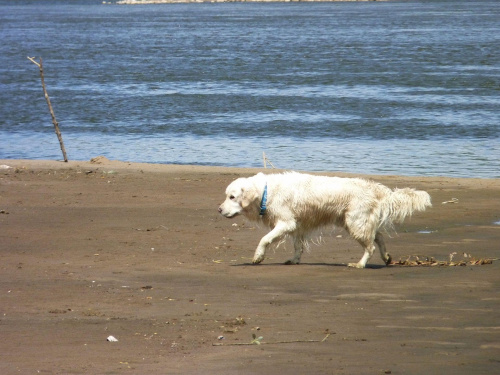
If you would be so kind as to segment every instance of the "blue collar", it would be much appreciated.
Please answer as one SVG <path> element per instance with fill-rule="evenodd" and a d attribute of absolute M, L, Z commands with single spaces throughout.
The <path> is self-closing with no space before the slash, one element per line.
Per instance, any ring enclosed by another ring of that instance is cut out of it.
<path fill-rule="evenodd" d="M 260 207 L 260 211 L 259 215 L 262 216 L 265 214 L 267 207 L 267 183 L 266 183 L 262 197 Z"/>

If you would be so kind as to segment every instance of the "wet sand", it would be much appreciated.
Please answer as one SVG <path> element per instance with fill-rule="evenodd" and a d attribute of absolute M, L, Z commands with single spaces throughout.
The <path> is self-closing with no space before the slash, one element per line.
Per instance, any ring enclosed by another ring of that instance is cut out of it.
<path fill-rule="evenodd" d="M 488 265 L 419 267 L 385 266 L 376 254 L 364 270 L 347 268 L 347 263 L 359 261 L 363 250 L 340 229 L 325 229 L 298 266 L 282 265 L 293 251 L 291 243 L 280 245 L 260 266 L 249 265 L 256 245 L 266 230 L 241 218 L 225 219 L 216 212 L 228 183 L 236 178 L 273 170 L 142 164 L 100 160 L 95 163 L 18 160 L 0 160 L 0 164 L 12 167 L 0 169 L 0 372 L 4 374 L 306 374 L 492 374 L 500 370 L 500 260 Z M 418 254 L 445 261 L 462 259 L 465 252 L 478 259 L 498 258 L 500 242 L 500 180 L 378 176 L 364 176 L 393 187 L 413 187 L 429 191 L 434 207 L 409 219 L 385 241 L 394 261 Z M 347 176 L 329 171 L 327 175 Z M 118 342 L 106 341 L 112 335 Z"/>

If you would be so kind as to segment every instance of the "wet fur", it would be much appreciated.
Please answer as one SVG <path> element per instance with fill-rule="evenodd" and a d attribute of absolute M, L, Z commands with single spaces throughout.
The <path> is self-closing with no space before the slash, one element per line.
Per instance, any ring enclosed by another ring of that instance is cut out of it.
<path fill-rule="evenodd" d="M 402 221 L 416 211 L 423 211 L 432 204 L 428 192 L 408 188 L 392 190 L 381 184 L 363 179 L 319 176 L 292 172 L 265 175 L 261 173 L 248 178 L 240 178 L 232 182 L 226 189 L 226 199 L 218 209 L 223 216 L 230 218 L 242 214 L 250 220 L 259 221 L 270 227 L 271 231 L 261 239 L 254 255 L 253 264 L 262 263 L 268 246 L 281 240 L 287 235 L 291 236 L 294 244 L 294 257 L 285 263 L 290 264 L 298 264 L 307 241 L 312 232 L 328 225 L 334 225 L 346 229 L 351 236 L 360 243 L 365 253 L 359 262 L 348 264 L 353 267 L 364 268 L 377 246 L 383 260 L 387 265 L 392 260 L 386 249 L 382 230 Z M 262 196 L 266 183 L 268 188 L 267 209 L 263 216 L 259 215 Z"/>

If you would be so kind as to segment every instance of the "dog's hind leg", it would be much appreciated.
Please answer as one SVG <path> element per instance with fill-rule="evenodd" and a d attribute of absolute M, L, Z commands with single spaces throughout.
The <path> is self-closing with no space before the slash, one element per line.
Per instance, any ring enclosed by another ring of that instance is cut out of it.
<path fill-rule="evenodd" d="M 371 241 L 366 241 L 358 240 L 358 241 L 363 247 L 365 251 L 363 256 L 359 262 L 357 263 L 348 263 L 349 268 L 350 267 L 359 268 L 365 268 L 366 264 L 373 254 L 375 249 L 375 244 Z"/>
<path fill-rule="evenodd" d="M 301 256 L 303 252 L 304 244 L 304 237 L 300 235 L 295 235 L 294 238 L 294 256 L 293 258 L 286 261 L 285 264 L 290 265 L 299 264 L 300 262 Z"/>
<path fill-rule="evenodd" d="M 378 232 L 376 233 L 375 242 L 379 249 L 382 260 L 384 261 L 387 266 L 391 263 L 392 259 L 389 253 L 387 253 L 385 244 L 384 239 L 382 233 Z"/>
<path fill-rule="evenodd" d="M 264 259 L 266 250 L 269 245 L 275 241 L 280 239 L 287 234 L 292 233 L 295 229 L 295 224 L 281 221 L 277 223 L 273 230 L 272 230 L 266 235 L 262 238 L 256 250 L 253 258 L 252 263 L 257 264 L 261 263 Z"/>
<path fill-rule="evenodd" d="M 349 263 L 348 266 L 358 268 L 365 268 L 367 262 L 372 256 L 375 249 L 375 243 L 377 235 L 376 226 L 376 217 L 373 212 L 369 213 L 366 212 L 356 213 L 346 216 L 345 227 L 351 236 L 359 242 L 364 250 L 364 255 L 358 263 Z M 383 238 L 381 243 L 383 244 Z"/>

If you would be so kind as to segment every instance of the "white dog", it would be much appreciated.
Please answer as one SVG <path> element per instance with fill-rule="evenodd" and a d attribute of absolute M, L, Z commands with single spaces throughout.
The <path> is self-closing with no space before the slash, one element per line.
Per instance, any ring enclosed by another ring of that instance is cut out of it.
<path fill-rule="evenodd" d="M 359 242 L 364 249 L 364 255 L 358 263 L 349 263 L 350 267 L 363 268 L 374 252 L 376 243 L 382 258 L 387 265 L 392 261 L 386 250 L 381 231 L 396 222 L 401 222 L 415 211 L 422 211 L 432 204 L 428 193 L 408 188 L 391 190 L 387 187 L 378 183 L 362 179 L 317 176 L 292 172 L 280 174 L 260 174 L 247 178 L 238 178 L 226 188 L 226 200 L 219 206 L 219 211 L 223 216 L 230 218 L 241 214 L 253 221 L 261 221 L 272 229 L 269 233 L 262 238 L 254 254 L 253 263 L 257 264 L 263 262 L 267 246 L 289 234 L 293 239 L 295 254 L 286 264 L 298 264 L 309 234 L 316 229 L 330 224 L 345 228 L 351 236 Z"/>

